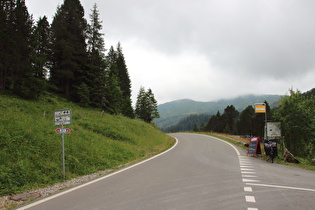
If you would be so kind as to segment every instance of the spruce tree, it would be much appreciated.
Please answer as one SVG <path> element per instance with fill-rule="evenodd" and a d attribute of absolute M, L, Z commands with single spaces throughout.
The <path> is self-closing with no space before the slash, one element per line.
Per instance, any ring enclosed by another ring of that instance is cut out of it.
<path fill-rule="evenodd" d="M 230 105 L 225 108 L 223 116 L 224 116 L 225 127 L 224 130 L 225 133 L 234 134 L 236 133 L 236 121 L 239 115 L 239 113 L 235 108 L 233 105 Z"/>
<path fill-rule="evenodd" d="M 32 38 L 32 47 L 33 45 L 32 54 L 32 66 L 34 71 L 33 76 L 33 85 L 37 84 L 36 91 L 37 89 L 37 94 L 42 94 L 47 88 L 47 81 L 48 71 L 50 68 L 49 55 L 50 57 L 50 39 L 51 41 L 50 25 L 48 21 L 46 16 L 42 17 L 44 18 L 39 18 L 35 26 Z"/>
<path fill-rule="evenodd" d="M 112 45 L 107 56 L 107 65 L 105 73 L 105 83 L 103 100 L 102 104 L 103 110 L 104 110 L 112 114 L 119 114 L 121 113 L 122 103 L 122 92 L 120 88 L 119 81 L 118 72 L 116 63 L 117 57 L 117 55 Z"/>
<path fill-rule="evenodd" d="M 0 31 L 0 85 L 0 91 L 2 90 L 9 89 L 10 72 L 12 68 L 12 62 L 14 59 L 14 54 L 12 49 L 13 41 L 11 36 L 13 33 L 11 17 L 12 12 L 15 6 L 15 1 L 9 0 L 2 0 L 4 1 L 0 1 L 0 26 L 1 24 Z"/>
<path fill-rule="evenodd" d="M 140 88 L 137 98 L 136 107 L 136 108 L 135 112 L 137 117 L 140 119 L 144 120 L 145 122 L 150 123 L 152 122 L 154 118 L 158 118 L 160 117 L 157 109 L 157 102 L 151 89 L 148 89 L 147 93 L 143 87 Z"/>
<path fill-rule="evenodd" d="M 87 78 L 88 70 L 86 65 L 87 63 L 87 56 L 85 38 L 86 37 L 87 23 L 84 17 L 84 10 L 79 0 L 64 0 L 64 3 L 58 8 L 53 20 L 52 27 L 52 33 L 53 39 L 52 46 L 53 51 L 52 58 L 52 67 L 50 73 L 51 78 L 51 83 L 61 90 L 61 92 L 76 102 L 80 101 L 80 86 L 85 85 L 82 83 L 87 83 Z"/>
<path fill-rule="evenodd" d="M 90 87 L 90 101 L 92 106 L 97 107 L 101 107 L 103 99 L 105 88 L 104 90 L 105 82 L 105 72 L 106 64 L 104 52 L 105 52 L 105 46 L 104 42 L 103 33 L 101 33 L 102 27 L 101 22 L 99 18 L 99 12 L 95 3 L 92 10 L 92 14 L 90 14 L 90 23 L 88 26 L 87 36 L 88 40 L 88 49 L 89 67 L 88 65 L 89 71 L 89 79 L 88 84 Z"/>
<path fill-rule="evenodd" d="M 149 114 L 150 119 L 149 117 L 149 122 L 152 122 L 154 118 L 159 118 L 160 116 L 158 111 L 157 108 L 158 105 L 153 93 L 151 89 L 149 88 L 147 92 L 148 104 L 150 115 Z"/>
<path fill-rule="evenodd" d="M 253 120 L 255 115 L 255 111 L 253 107 L 251 106 L 249 106 L 241 112 L 239 121 L 237 123 L 238 133 L 244 135 L 253 135 Z"/>
<path fill-rule="evenodd" d="M 132 107 L 131 94 L 131 83 L 129 75 L 124 56 L 122 50 L 121 44 L 119 43 L 118 42 L 117 48 L 117 52 L 116 63 L 118 72 L 120 89 L 121 89 L 122 93 L 122 114 L 127 117 L 134 118 L 134 111 Z"/>
<path fill-rule="evenodd" d="M 33 37 L 34 41 L 34 54 L 33 65 L 35 69 L 35 77 L 43 79 L 47 78 L 48 70 L 50 67 L 49 61 L 50 51 L 50 44 L 51 38 L 50 25 L 48 21 L 46 16 L 43 17 L 38 19 L 37 23 L 36 24 Z"/>
<path fill-rule="evenodd" d="M 136 117 L 145 121 L 147 120 L 144 120 L 148 118 L 148 113 L 149 113 L 147 105 L 147 101 L 146 94 L 144 87 L 141 86 L 137 96 L 136 106 L 135 111 Z"/>
<path fill-rule="evenodd" d="M 40 80 L 34 77 L 35 73 L 34 69 L 32 66 L 32 57 L 33 53 L 32 49 L 33 43 L 32 35 L 33 31 L 33 21 L 31 17 L 28 12 L 27 8 L 25 4 L 25 0 L 17 0 L 12 2 L 11 7 L 12 5 L 14 9 L 11 8 L 9 18 L 10 23 L 12 27 L 10 31 L 10 41 L 12 45 L 10 46 L 10 50 L 12 57 L 8 60 L 11 62 L 8 73 L 10 89 L 12 89 L 14 93 L 22 97 L 27 98 L 34 98 L 38 97 L 41 93 L 42 89 L 41 88 Z"/>

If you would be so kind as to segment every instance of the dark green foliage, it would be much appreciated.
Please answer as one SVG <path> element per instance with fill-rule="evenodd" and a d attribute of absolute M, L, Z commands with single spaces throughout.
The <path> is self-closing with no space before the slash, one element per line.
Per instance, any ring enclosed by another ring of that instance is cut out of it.
<path fill-rule="evenodd" d="M 37 77 L 37 70 L 34 64 L 33 34 L 33 21 L 27 10 L 24 0 L 14 0 L 10 1 L 0 1 L 0 19 L 1 23 L 0 36 L 0 46 L 1 50 L 0 57 L 0 90 L 11 90 L 17 95 L 31 99 L 39 97 L 39 96 L 44 89 L 44 78 Z"/>
<path fill-rule="evenodd" d="M 144 120 L 145 122 L 150 123 L 152 122 L 154 118 L 158 118 L 159 116 L 159 114 L 157 108 L 157 102 L 154 97 L 154 95 L 151 89 L 148 89 L 148 91 L 144 91 L 146 90 L 142 87 L 140 89 L 137 97 L 136 108 L 135 112 L 137 117 L 140 119 Z"/>
<path fill-rule="evenodd" d="M 221 115 L 219 111 L 218 111 L 216 115 L 211 116 L 211 117 L 208 122 L 206 126 L 205 127 L 205 131 L 220 132 L 220 133 L 223 132 L 223 127 L 224 129 L 223 123 L 224 122 L 219 119 L 221 119 Z"/>
<path fill-rule="evenodd" d="M 87 24 L 84 18 L 84 10 L 79 0 L 65 0 L 63 4 L 58 8 L 53 20 L 52 27 L 52 67 L 50 73 L 51 78 L 51 83 L 57 87 L 68 97 L 75 101 L 81 101 L 76 91 L 82 82 L 88 84 L 87 72 L 88 70 L 87 65 L 87 56 L 85 38 L 86 36 Z"/>
<path fill-rule="evenodd" d="M 311 95 L 303 94 L 299 91 L 294 92 L 293 90 L 290 90 L 290 96 L 283 97 L 279 106 L 275 111 L 275 118 L 281 122 L 282 128 L 282 133 L 285 137 L 285 144 L 289 151 L 296 155 L 301 156 L 305 156 L 309 155 L 314 154 L 315 134 L 315 108 L 314 97 Z"/>
<path fill-rule="evenodd" d="M 0 84 L 0 90 L 4 90 L 9 88 L 9 84 L 8 82 L 10 79 L 9 75 L 12 63 L 9 61 L 13 59 L 13 57 L 9 55 L 11 54 L 12 50 L 11 46 L 13 41 L 10 35 L 11 35 L 13 31 L 12 26 L 10 22 L 10 18 L 12 15 L 12 11 L 14 6 L 14 2 L 11 0 L 8 0 L 4 1 L 0 1 L 0 26 L 1 24 L 0 31 Z"/>
<path fill-rule="evenodd" d="M 90 90 L 89 92 L 89 88 L 84 82 L 80 84 L 77 88 L 77 95 L 79 99 L 78 104 L 84 107 L 88 107 L 90 103 L 89 94 Z"/>
<path fill-rule="evenodd" d="M 223 114 L 221 116 L 219 112 L 217 112 L 217 114 L 212 116 L 209 121 L 205 127 L 206 131 L 222 132 L 226 133 L 233 134 L 237 133 L 236 122 L 238 118 L 239 114 L 239 112 L 235 109 L 236 108 L 232 105 L 226 107 Z"/>
<path fill-rule="evenodd" d="M 190 131 L 194 130 L 198 131 L 201 130 L 201 131 L 205 129 L 205 123 L 206 125 L 209 120 L 210 116 L 209 114 L 194 114 L 190 115 L 181 120 L 180 121 L 178 124 L 163 129 L 164 132 L 171 132 Z"/>
<path fill-rule="evenodd" d="M 236 128 L 236 122 L 239 115 L 239 112 L 235 109 L 236 108 L 232 105 L 229 106 L 228 105 L 224 111 L 223 115 L 220 117 L 223 119 L 224 125 L 224 129 L 223 131 L 224 133 L 235 134 L 237 133 Z"/>
<path fill-rule="evenodd" d="M 111 47 L 107 56 L 107 61 L 108 65 L 105 72 L 105 88 L 103 100 L 102 109 L 112 114 L 117 114 L 121 113 L 122 105 L 122 92 L 119 85 L 119 81 L 117 65 L 116 61 L 117 59 L 117 55 L 113 47 Z"/>
<path fill-rule="evenodd" d="M 117 65 L 119 80 L 119 85 L 122 92 L 122 114 L 127 117 L 134 118 L 134 112 L 132 107 L 131 94 L 131 83 L 124 57 L 122 50 L 121 44 L 119 43 L 118 42 L 117 50 L 116 67 Z"/>
<path fill-rule="evenodd" d="M 50 67 L 49 58 L 51 53 L 50 48 L 51 35 L 50 26 L 46 16 L 42 17 L 44 18 L 39 18 L 35 27 L 34 33 L 33 35 L 34 45 L 33 43 L 34 48 L 33 65 L 35 69 L 35 77 L 41 79 L 45 79 L 46 76 L 47 78 L 47 72 Z"/>
<path fill-rule="evenodd" d="M 99 17 L 99 12 L 96 4 L 94 4 L 90 18 L 90 23 L 88 26 L 87 36 L 88 44 L 88 59 L 89 67 L 88 65 L 89 71 L 89 81 L 88 85 L 90 88 L 89 94 L 91 106 L 100 108 L 102 105 L 102 101 L 104 96 L 105 78 L 105 74 L 106 64 L 104 52 L 105 52 L 105 48 L 103 35 L 100 31 L 102 30 L 102 26 Z"/>
<path fill-rule="evenodd" d="M 92 14 L 90 14 L 90 23 L 88 26 L 87 36 L 88 40 L 88 52 L 93 52 L 97 51 L 98 55 L 103 58 L 104 56 L 105 48 L 105 44 L 103 36 L 105 34 L 101 33 L 102 27 L 102 22 L 99 17 L 99 12 L 97 8 L 97 4 L 94 4 L 92 11 L 91 9 Z"/>
<path fill-rule="evenodd" d="M 245 135 L 253 135 L 253 120 L 255 115 L 255 111 L 253 107 L 251 106 L 249 106 L 241 112 L 239 121 L 237 123 L 238 134 Z"/>
<path fill-rule="evenodd" d="M 8 90 L 27 99 L 35 99 L 42 95 L 47 89 L 60 93 L 75 102 L 86 107 L 90 106 L 100 108 L 111 114 L 121 114 L 130 118 L 135 117 L 131 99 L 131 83 L 120 42 L 116 52 L 112 47 L 107 56 L 105 56 L 105 47 L 102 29 L 102 23 L 99 19 L 99 12 L 95 3 L 90 18 L 90 24 L 84 19 L 84 10 L 79 0 L 64 0 L 63 4 L 57 8 L 51 27 L 45 16 L 40 18 L 35 25 L 25 6 L 25 0 L 2 0 L 0 4 L 0 24 L 0 91 Z"/>

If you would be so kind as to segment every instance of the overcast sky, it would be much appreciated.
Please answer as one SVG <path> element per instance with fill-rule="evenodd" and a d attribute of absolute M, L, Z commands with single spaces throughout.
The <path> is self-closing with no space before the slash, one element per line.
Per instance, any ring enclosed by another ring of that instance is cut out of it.
<path fill-rule="evenodd" d="M 159 104 L 179 99 L 188 98 L 199 101 L 211 101 L 235 97 L 246 94 L 288 94 L 289 88 L 298 89 L 303 92 L 315 88 L 315 0 L 131 0 L 81 0 L 88 21 L 94 3 L 97 4 L 103 24 L 103 30 L 106 48 L 121 42 L 132 84 L 132 97 L 134 104 L 140 87 L 151 88 Z M 64 0 L 26 0 L 29 13 L 33 14 L 35 21 L 40 16 L 46 15 L 51 23 L 57 7 L 62 4 Z"/>

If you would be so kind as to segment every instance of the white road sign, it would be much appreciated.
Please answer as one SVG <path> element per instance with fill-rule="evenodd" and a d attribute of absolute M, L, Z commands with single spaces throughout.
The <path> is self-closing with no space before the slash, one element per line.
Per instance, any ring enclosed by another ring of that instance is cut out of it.
<path fill-rule="evenodd" d="M 71 113 L 71 109 L 65 109 L 63 110 L 59 110 L 55 111 L 54 116 L 54 122 L 55 126 L 66 125 L 70 125 L 71 123 L 71 118 L 72 114 Z"/>
<path fill-rule="evenodd" d="M 279 122 L 267 122 L 267 136 L 270 137 L 281 137 L 281 123 Z"/>

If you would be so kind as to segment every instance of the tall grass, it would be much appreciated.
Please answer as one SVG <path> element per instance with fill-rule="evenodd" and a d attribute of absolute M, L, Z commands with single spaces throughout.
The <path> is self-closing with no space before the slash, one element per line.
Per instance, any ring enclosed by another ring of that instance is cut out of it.
<path fill-rule="evenodd" d="M 64 127 L 70 129 L 71 133 L 65 135 L 66 178 L 68 179 L 102 170 L 113 168 L 123 164 L 155 154 L 171 146 L 172 140 L 153 125 L 144 122 L 140 120 L 126 118 L 122 116 L 115 116 L 104 113 L 96 109 L 86 109 L 81 107 L 55 95 L 48 94 L 36 101 L 29 101 L 23 100 L 11 95 L 2 94 L 0 97 L 0 195 L 11 194 L 37 187 L 41 187 L 62 181 L 62 155 L 61 134 L 56 133 L 54 130 L 61 127 L 54 126 L 54 111 L 62 109 L 72 109 L 72 124 Z"/>

